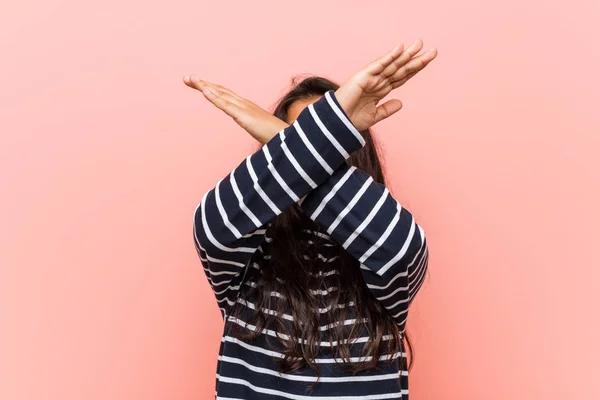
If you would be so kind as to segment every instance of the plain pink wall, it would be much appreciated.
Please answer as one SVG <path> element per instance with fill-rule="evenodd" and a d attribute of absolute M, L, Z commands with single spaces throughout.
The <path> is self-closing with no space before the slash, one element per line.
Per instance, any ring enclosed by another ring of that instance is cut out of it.
<path fill-rule="evenodd" d="M 421 37 L 441 51 L 436 62 L 397 94 L 406 104 L 402 112 L 376 129 L 383 144 L 393 191 L 414 213 L 428 232 L 432 254 L 429 279 L 411 313 L 410 326 L 418 353 L 410 384 L 413 399 L 598 399 L 599 322 L 600 130 L 599 45 L 600 2 L 594 0 L 562 2 L 504 0 L 494 3 L 471 0 L 425 2 L 303 1 L 214 2 L 181 0 L 162 2 L 4 0 L 0 5 L 0 183 L 0 400 L 125 400 L 204 399 L 212 396 L 221 320 L 192 244 L 191 215 L 202 194 L 255 147 L 252 139 L 180 82 L 183 75 L 194 72 L 270 108 L 296 73 L 318 73 L 340 81 L 399 42 Z"/>

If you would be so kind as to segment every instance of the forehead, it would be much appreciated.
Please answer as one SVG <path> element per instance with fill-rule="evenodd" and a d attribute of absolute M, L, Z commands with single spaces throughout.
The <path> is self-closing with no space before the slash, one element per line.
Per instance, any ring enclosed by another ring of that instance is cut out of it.
<path fill-rule="evenodd" d="M 287 112 L 288 116 L 288 121 L 294 121 L 298 116 L 304 108 L 320 99 L 323 96 L 316 96 L 308 98 L 302 99 L 297 100 L 290 105 Z"/>

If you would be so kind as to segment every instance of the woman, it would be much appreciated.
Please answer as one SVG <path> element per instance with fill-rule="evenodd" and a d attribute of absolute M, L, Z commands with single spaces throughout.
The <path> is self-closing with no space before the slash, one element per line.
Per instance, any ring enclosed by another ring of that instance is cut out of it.
<path fill-rule="evenodd" d="M 427 266 L 428 252 L 423 231 L 386 189 L 379 159 L 369 127 L 400 110 L 402 103 L 394 99 L 378 105 L 379 101 L 426 66 L 438 54 L 434 48 L 418 56 L 423 44 L 418 39 L 405 50 L 401 45 L 355 74 L 341 88 L 324 78 L 310 78 L 300 83 L 281 100 L 273 115 L 227 89 L 193 77 L 184 77 L 186 85 L 201 91 L 210 102 L 229 115 L 263 145 L 203 196 L 194 216 L 194 237 L 197 250 L 225 321 L 225 328 L 219 353 L 216 392 L 217 399 L 302 399 L 310 397 L 334 399 L 395 399 L 408 397 L 407 356 L 404 341 L 408 307 L 422 283 Z"/>

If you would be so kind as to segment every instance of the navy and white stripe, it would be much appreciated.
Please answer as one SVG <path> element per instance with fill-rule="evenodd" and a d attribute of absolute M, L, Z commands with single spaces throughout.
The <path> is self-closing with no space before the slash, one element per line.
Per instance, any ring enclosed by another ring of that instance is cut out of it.
<path fill-rule="evenodd" d="M 222 399 L 273 399 L 277 398 L 368 399 L 408 398 L 407 372 L 402 369 L 402 353 L 382 355 L 395 361 L 379 369 L 350 376 L 326 350 L 317 361 L 323 368 L 320 383 L 309 394 L 306 388 L 316 381 L 316 375 L 310 369 L 299 374 L 278 374 L 276 360 L 281 354 L 271 347 L 272 338 L 282 334 L 273 329 L 264 329 L 258 341 L 245 343 L 228 335 L 228 327 L 234 325 L 241 329 L 254 329 L 246 321 L 229 316 L 231 307 L 238 303 L 243 304 L 250 313 L 255 309 L 251 299 L 238 298 L 241 285 L 256 285 L 252 280 L 242 279 L 250 266 L 260 270 L 260 260 L 270 257 L 261 245 L 270 241 L 265 235 L 267 223 L 294 203 L 299 203 L 306 214 L 322 228 L 324 232 L 311 232 L 332 247 L 341 245 L 355 259 L 368 287 L 404 332 L 409 305 L 423 282 L 428 260 L 428 252 L 424 232 L 415 222 L 411 213 L 402 207 L 384 187 L 363 171 L 345 162 L 350 155 L 366 144 L 338 102 L 332 90 L 320 99 L 303 110 L 293 124 L 280 132 L 259 150 L 247 158 L 203 197 L 194 214 L 194 241 L 209 283 L 213 289 L 226 326 L 219 354 L 216 397 Z M 324 276 L 337 274 L 335 260 L 318 254 L 320 260 L 332 269 L 323 272 Z M 326 298 L 336 287 L 313 289 L 313 295 Z M 358 357 L 365 339 L 352 342 L 352 353 Z M 356 304 L 345 304 L 337 307 L 354 308 Z M 322 330 L 330 329 L 331 324 L 321 325 Z M 334 345 L 322 342 L 323 349 Z M 282 297 L 280 293 L 272 292 L 273 297 Z M 349 324 L 354 321 L 350 319 L 340 324 Z"/>
<path fill-rule="evenodd" d="M 375 296 L 395 319 L 401 330 L 405 330 L 407 308 L 424 278 L 428 253 L 423 229 L 416 224 L 411 213 L 400 205 L 383 185 L 376 182 L 365 172 L 343 163 L 328 180 L 306 196 L 301 206 L 308 216 L 321 226 L 356 259 L 364 266 L 361 270 L 367 286 Z"/>

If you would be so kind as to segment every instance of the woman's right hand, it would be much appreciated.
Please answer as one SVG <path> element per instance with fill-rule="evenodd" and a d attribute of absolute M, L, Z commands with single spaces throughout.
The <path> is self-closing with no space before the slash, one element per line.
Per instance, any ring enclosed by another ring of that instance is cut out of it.
<path fill-rule="evenodd" d="M 234 121 L 244 129 L 255 139 L 262 144 L 266 143 L 280 131 L 290 125 L 281 120 L 251 101 L 241 97 L 225 87 L 202 80 L 193 75 L 184 77 L 184 81 L 186 85 L 202 92 L 206 99 L 218 108 L 234 119 Z"/>
<path fill-rule="evenodd" d="M 390 100 L 380 105 L 376 104 L 394 89 L 398 88 L 429 64 L 437 55 L 437 49 L 433 48 L 416 57 L 423 46 L 422 40 L 418 39 L 404 51 L 402 44 L 395 47 L 392 51 L 371 63 L 355 74 L 335 92 L 336 98 L 352 122 L 359 131 L 365 130 L 380 121 L 399 111 L 402 107 L 401 101 L 396 99 Z"/>

